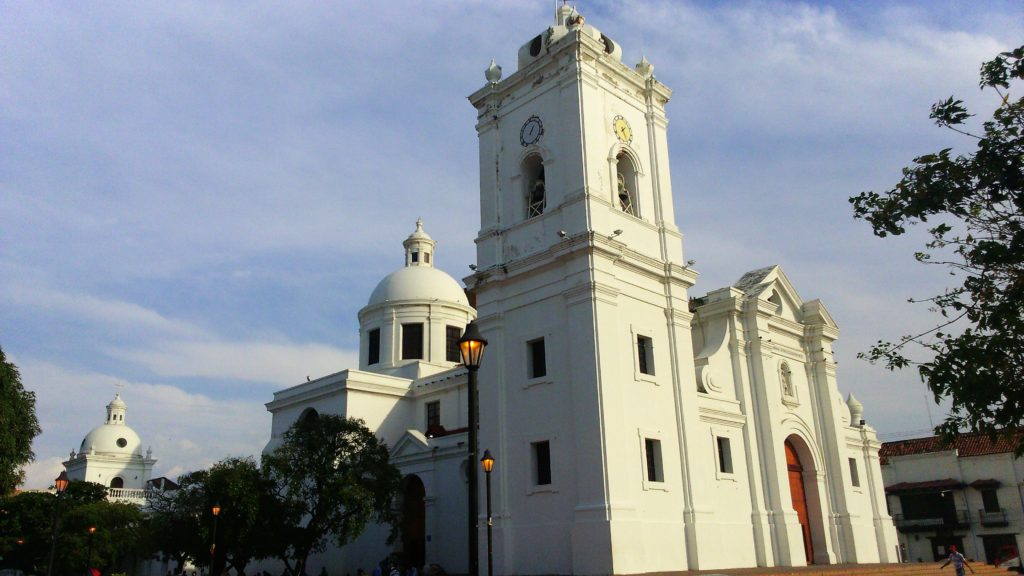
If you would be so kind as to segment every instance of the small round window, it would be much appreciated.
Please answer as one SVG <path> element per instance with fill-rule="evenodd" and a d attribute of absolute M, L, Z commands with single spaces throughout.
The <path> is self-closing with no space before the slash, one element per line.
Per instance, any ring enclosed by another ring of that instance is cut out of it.
<path fill-rule="evenodd" d="M 118 447 L 124 448 L 127 444 L 127 440 L 124 438 L 118 438 L 116 443 Z"/>

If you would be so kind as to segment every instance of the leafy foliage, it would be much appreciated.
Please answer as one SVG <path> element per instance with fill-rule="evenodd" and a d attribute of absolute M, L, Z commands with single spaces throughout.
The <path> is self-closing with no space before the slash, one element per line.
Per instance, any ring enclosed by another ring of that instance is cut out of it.
<path fill-rule="evenodd" d="M 57 553 L 55 557 L 55 573 L 79 573 L 89 564 L 91 551 L 91 565 L 102 569 L 117 568 L 132 563 L 139 539 L 142 514 L 137 506 L 105 501 L 105 487 L 97 484 L 76 481 L 71 483 L 60 499 L 60 516 Z M 58 497 L 50 493 L 21 493 L 0 499 L 0 554 L 6 559 L 4 567 L 16 567 L 28 573 L 42 573 L 46 570 Z M 90 539 L 88 529 L 91 525 L 97 528 Z"/>
<path fill-rule="evenodd" d="M 395 526 L 392 498 L 396 495 L 401 475 L 390 463 L 388 449 L 361 421 L 327 415 L 299 420 L 285 435 L 283 445 L 264 457 L 261 468 L 250 458 L 228 458 L 207 469 L 180 476 L 178 490 L 155 494 L 151 497 L 147 531 L 150 550 L 162 552 L 177 560 L 179 569 L 187 560 L 199 565 L 210 565 L 214 523 L 212 509 L 215 502 L 222 508 L 217 520 L 215 563 L 210 573 L 222 573 L 227 567 L 242 575 L 252 559 L 280 557 L 291 574 L 302 575 L 309 553 L 323 551 L 330 540 L 341 546 L 357 537 L 371 520 Z"/>
<path fill-rule="evenodd" d="M 55 501 L 54 495 L 46 493 L 21 493 L 0 498 L 0 554 L 5 558 L 4 567 L 17 567 L 28 573 L 40 573 L 39 566 L 44 571 L 51 540 L 50 533 Z"/>
<path fill-rule="evenodd" d="M 277 552 L 293 575 L 304 574 L 307 556 L 311 552 L 322 552 L 330 540 L 340 547 L 355 539 L 371 520 L 394 527 L 397 521 L 391 502 L 399 490 L 400 474 L 390 462 L 388 448 L 360 420 L 332 415 L 302 418 L 285 434 L 283 444 L 272 453 L 264 456 L 263 469 L 275 488 L 275 497 L 281 505 L 277 529 L 282 549 Z"/>
<path fill-rule="evenodd" d="M 242 574 L 251 559 L 269 556 L 264 518 L 270 518 L 275 504 L 270 497 L 271 491 L 254 460 L 250 458 L 227 458 L 208 469 L 190 473 L 179 478 L 179 490 L 153 494 L 150 503 L 151 510 L 149 521 L 152 548 L 176 558 L 180 568 L 188 558 L 198 565 L 209 565 L 212 558 L 209 548 L 213 542 L 213 504 L 220 504 L 221 512 L 217 519 L 216 562 L 213 573 L 220 573 L 226 564 Z"/>
<path fill-rule="evenodd" d="M 949 438 L 965 428 L 994 434 L 1008 433 L 1024 424 L 1024 138 L 1024 98 L 1010 100 L 1010 83 L 1024 79 L 1024 45 L 981 65 L 980 87 L 997 93 L 1000 103 L 989 120 L 983 123 L 981 134 L 974 134 L 965 126 L 971 117 L 961 100 L 951 97 L 932 106 L 931 118 L 938 124 L 976 141 L 977 148 L 972 154 L 954 155 L 949 148 L 913 159 L 914 165 L 904 169 L 902 180 L 886 193 L 865 192 L 850 199 L 856 218 L 868 221 L 877 237 L 905 234 L 908 226 L 933 220 L 925 250 L 914 254 L 919 262 L 946 267 L 960 284 L 932 297 L 911 302 L 928 302 L 942 318 L 938 325 L 922 333 L 905 336 L 895 342 L 880 341 L 862 356 L 895 370 L 915 366 L 937 400 L 951 398 L 951 413 L 936 431 Z M 906 351 L 911 343 L 923 349 L 926 359 L 917 361 Z M 1024 454 L 1024 444 L 1019 444 L 1017 454 Z"/>
<path fill-rule="evenodd" d="M 13 363 L 8 362 L 0 347 L 0 420 L 3 424 L 0 428 L 0 494 L 7 494 L 13 491 L 22 481 L 24 477 L 22 467 L 33 460 L 34 456 L 31 447 L 32 441 L 41 431 L 35 412 L 35 393 L 23 388 L 19 371 Z"/>

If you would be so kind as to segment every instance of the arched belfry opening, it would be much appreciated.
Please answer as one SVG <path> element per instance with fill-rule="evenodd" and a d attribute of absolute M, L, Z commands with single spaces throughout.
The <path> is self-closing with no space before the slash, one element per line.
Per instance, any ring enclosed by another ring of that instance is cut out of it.
<path fill-rule="evenodd" d="M 402 550 L 405 562 L 411 566 L 423 566 L 425 562 L 425 537 L 426 527 L 425 488 L 421 479 L 415 475 L 407 475 L 402 482 L 402 503 L 401 532 Z"/>
<path fill-rule="evenodd" d="M 541 157 L 536 154 L 531 154 L 522 163 L 523 182 L 525 183 L 526 215 L 527 219 L 543 214 L 546 204 L 546 186 L 544 165 Z"/>
<path fill-rule="evenodd" d="M 622 211 L 634 216 L 639 216 L 639 212 L 637 202 L 637 171 L 633 162 L 627 154 L 623 152 L 616 157 L 616 199 L 617 205 Z"/>
<path fill-rule="evenodd" d="M 307 408 L 299 415 L 298 421 L 305 422 L 314 421 L 320 416 L 317 410 L 313 408 Z"/>
<path fill-rule="evenodd" d="M 814 460 L 809 447 L 803 439 L 794 434 L 788 437 L 785 442 L 785 451 L 792 505 L 800 524 L 805 557 L 808 565 L 817 563 L 828 564 L 828 555 L 826 551 L 824 526 L 822 522 L 821 505 Z M 816 557 L 822 560 L 816 561 Z"/>

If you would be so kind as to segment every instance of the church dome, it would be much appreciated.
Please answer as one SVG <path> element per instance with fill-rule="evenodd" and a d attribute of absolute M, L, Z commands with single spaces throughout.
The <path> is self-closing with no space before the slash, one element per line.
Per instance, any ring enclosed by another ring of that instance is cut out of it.
<path fill-rule="evenodd" d="M 468 300 L 461 286 L 450 275 L 433 267 L 419 266 L 410 266 L 399 269 L 385 277 L 376 287 L 369 298 L 368 306 L 388 302 L 393 302 L 407 300 L 439 300 L 469 306 Z"/>
<path fill-rule="evenodd" d="M 118 393 L 106 407 L 107 414 L 106 421 L 89 432 L 84 438 L 80 447 L 80 452 L 85 453 L 91 452 L 129 456 L 137 454 L 141 455 L 141 440 L 137 433 L 124 423 L 127 406 Z"/>
<path fill-rule="evenodd" d="M 444 272 L 433 267 L 433 254 L 436 243 L 424 230 L 422 219 L 416 221 L 416 230 L 402 243 L 405 250 L 405 266 L 386 276 L 377 286 L 371 294 L 367 307 L 386 302 L 417 300 L 441 301 L 468 306 L 468 300 L 461 286 L 450 276 Z"/>
<path fill-rule="evenodd" d="M 382 279 L 370 295 L 367 305 L 359 311 L 360 333 L 360 370 L 413 379 L 452 368 L 460 362 L 458 350 L 453 344 L 467 324 L 476 317 L 476 313 L 461 285 L 448 274 L 434 267 L 434 250 L 437 244 L 423 229 L 423 220 L 417 220 L 415 231 L 404 240 L 405 265 Z"/>
<path fill-rule="evenodd" d="M 120 425 L 105 423 L 95 428 L 86 435 L 81 444 L 80 452 L 88 454 L 92 450 L 98 453 L 118 454 L 128 456 L 136 454 L 142 455 L 142 443 L 138 434 L 132 429 L 126 425 Z"/>

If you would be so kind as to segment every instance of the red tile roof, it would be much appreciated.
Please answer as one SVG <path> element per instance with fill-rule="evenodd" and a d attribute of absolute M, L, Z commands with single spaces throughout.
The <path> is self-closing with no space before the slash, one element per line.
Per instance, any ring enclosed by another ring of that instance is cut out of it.
<path fill-rule="evenodd" d="M 1019 430 L 1009 438 L 1003 435 L 997 436 L 994 443 L 986 433 L 968 433 L 957 436 L 951 444 L 944 444 L 940 437 L 936 436 L 883 443 L 879 455 L 882 464 L 887 464 L 889 457 L 902 456 L 946 451 L 955 449 L 960 457 L 966 457 L 1005 453 L 1012 453 L 1016 445 L 1024 440 L 1024 430 Z"/>
<path fill-rule="evenodd" d="M 963 488 L 964 484 L 957 480 L 949 478 L 949 479 L 936 480 L 917 482 L 902 482 L 885 488 L 886 493 L 895 493 L 915 491 L 929 492 L 947 489 Z"/>

